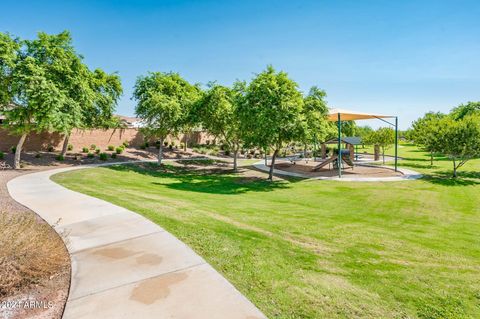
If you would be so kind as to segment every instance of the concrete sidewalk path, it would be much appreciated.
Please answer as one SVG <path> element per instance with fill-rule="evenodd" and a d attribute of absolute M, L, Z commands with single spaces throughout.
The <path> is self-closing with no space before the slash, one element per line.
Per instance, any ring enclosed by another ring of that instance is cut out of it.
<path fill-rule="evenodd" d="M 139 318 L 143 319 L 154 318 L 240 318 L 245 319 L 266 318 L 259 310 L 214 269 L 188 247 L 156 224 L 133 212 L 105 201 L 69 190 L 51 181 L 50 176 L 56 173 L 85 168 L 87 167 L 70 167 L 23 175 L 10 181 L 7 186 L 10 193 L 14 199 L 37 213 L 59 232 L 63 232 L 72 262 L 72 275 L 71 286 L 63 318 L 103 318 L 127 319 Z"/>

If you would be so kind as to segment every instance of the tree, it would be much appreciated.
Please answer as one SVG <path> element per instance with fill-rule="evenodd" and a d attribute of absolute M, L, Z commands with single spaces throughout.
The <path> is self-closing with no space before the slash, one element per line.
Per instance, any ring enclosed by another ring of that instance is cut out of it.
<path fill-rule="evenodd" d="M 328 111 L 327 104 L 325 100 L 326 92 L 313 85 L 308 94 L 304 99 L 303 116 L 305 123 L 304 127 L 305 129 L 302 139 L 304 146 L 304 153 L 306 153 L 307 144 L 316 144 L 317 141 L 322 141 L 333 132 L 333 124 L 327 120 Z"/>
<path fill-rule="evenodd" d="M 49 50 L 45 48 L 41 39 L 47 35 L 39 32 L 39 40 L 23 41 L 13 38 L 7 34 L 1 34 L 0 43 L 2 58 L 2 70 L 0 82 L 2 86 L 1 112 L 5 115 L 7 128 L 13 133 L 20 136 L 16 148 L 13 167 L 17 170 L 20 166 L 20 157 L 25 140 L 31 132 L 53 131 L 57 129 L 62 121 L 62 108 L 71 101 L 65 93 L 62 85 L 61 76 L 67 76 L 64 69 L 60 67 L 52 74 L 49 64 L 55 63 L 56 59 L 61 59 L 64 53 L 65 47 L 63 47 L 65 37 L 61 34 L 54 37 L 59 46 L 54 50 Z"/>
<path fill-rule="evenodd" d="M 105 74 L 101 69 L 92 73 L 82 61 L 82 57 L 75 52 L 69 32 L 65 31 L 56 35 L 50 35 L 40 32 L 36 40 L 20 40 L 13 38 L 7 34 L 0 34 L 0 49 L 2 57 L 0 64 L 1 101 L 0 105 L 6 117 L 7 126 L 12 133 L 20 136 L 16 149 L 14 164 L 15 169 L 20 166 L 20 157 L 24 142 L 30 132 L 56 131 L 65 134 L 62 156 L 67 152 L 68 139 L 73 128 L 85 127 L 85 119 L 90 117 L 94 121 L 106 120 L 102 115 L 92 111 L 103 102 L 99 99 L 104 99 L 114 90 L 115 94 L 110 98 L 110 118 L 121 91 L 120 81 L 116 75 L 106 75 L 109 81 L 99 86 L 99 74 Z"/>
<path fill-rule="evenodd" d="M 160 142 L 158 156 L 158 164 L 161 165 L 163 154 L 163 145 L 165 138 L 169 135 L 178 134 L 182 127 L 184 114 L 191 104 L 194 103 L 198 96 L 198 89 L 186 81 L 177 73 L 170 73 L 154 72 L 144 76 L 138 77 L 134 88 L 133 98 L 137 101 L 136 114 L 145 122 L 146 126 L 142 130 L 147 137 L 159 138 Z"/>
<path fill-rule="evenodd" d="M 439 152 L 439 128 L 440 130 L 439 122 L 445 115 L 439 112 L 429 112 L 419 119 L 412 124 L 412 130 L 409 135 L 415 144 L 421 146 L 430 153 L 430 162 L 433 167 L 433 157 L 434 153 Z"/>
<path fill-rule="evenodd" d="M 245 135 L 246 143 L 250 145 L 265 149 L 270 148 L 274 150 L 271 162 L 268 180 L 273 180 L 273 171 L 276 157 L 283 146 L 287 143 L 301 139 L 305 131 L 305 123 L 303 109 L 303 99 L 302 95 L 298 90 L 298 84 L 291 80 L 285 72 L 276 72 L 272 66 L 268 66 L 266 70 L 256 76 L 247 87 L 244 101 L 240 107 L 241 128 Z"/>
<path fill-rule="evenodd" d="M 374 131 L 370 126 L 357 126 L 355 130 L 356 131 L 356 135 L 361 138 L 363 148 L 364 146 L 365 148 L 365 142 L 368 138 L 370 134 Z"/>
<path fill-rule="evenodd" d="M 439 131 L 439 147 L 440 151 L 452 160 L 453 168 L 453 177 L 457 178 L 457 170 L 465 164 L 470 159 L 480 156 L 480 115 L 476 114 L 468 115 L 459 120 L 455 120 L 454 116 L 447 116 L 441 119 L 439 123 L 440 130 Z"/>
<path fill-rule="evenodd" d="M 452 109 L 451 114 L 455 120 L 460 120 L 469 115 L 480 114 L 480 102 L 467 102 L 466 104 L 462 104 Z"/>
<path fill-rule="evenodd" d="M 370 134 L 369 135 L 366 140 L 367 140 L 366 143 L 380 146 L 382 153 L 383 164 L 385 164 L 385 150 L 392 146 L 395 142 L 395 133 L 393 129 L 385 127 L 382 127 L 374 131 Z"/>
<path fill-rule="evenodd" d="M 234 161 L 233 160 L 234 171 L 237 171 L 237 161 L 239 149 L 242 144 L 242 138 L 239 111 L 239 107 L 243 100 L 243 89 L 244 85 L 240 82 L 236 82 L 233 89 L 221 85 L 213 84 L 202 96 L 195 104 L 193 115 L 200 121 L 203 128 L 213 135 L 221 138 L 223 141 L 233 153 Z"/>

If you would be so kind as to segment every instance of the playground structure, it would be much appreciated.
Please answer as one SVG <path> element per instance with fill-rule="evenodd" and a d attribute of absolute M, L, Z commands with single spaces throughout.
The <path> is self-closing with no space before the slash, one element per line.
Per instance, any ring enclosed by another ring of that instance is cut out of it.
<path fill-rule="evenodd" d="M 395 153 L 394 160 L 395 172 L 399 171 L 398 170 L 398 117 L 394 116 L 386 115 L 372 114 L 353 111 L 342 109 L 334 108 L 336 109 L 330 109 L 327 117 L 329 121 L 337 122 L 338 134 L 337 142 L 338 150 L 338 154 L 342 154 L 342 121 L 351 121 L 373 119 L 378 119 L 386 123 L 395 128 Z M 337 165 L 338 173 L 338 177 L 341 178 L 342 176 L 342 166 L 343 161 L 339 161 L 339 165 Z M 386 120 L 386 118 L 395 118 L 395 123 L 392 123 Z"/>

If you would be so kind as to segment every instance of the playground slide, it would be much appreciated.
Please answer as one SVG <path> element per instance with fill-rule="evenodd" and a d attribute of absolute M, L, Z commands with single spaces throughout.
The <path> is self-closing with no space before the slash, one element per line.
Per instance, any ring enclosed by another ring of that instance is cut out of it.
<path fill-rule="evenodd" d="M 352 162 L 350 157 L 348 156 L 342 156 L 343 161 L 348 165 L 352 167 L 354 167 L 354 163 Z"/>
<path fill-rule="evenodd" d="M 333 155 L 335 156 L 332 156 L 326 160 L 322 162 L 314 167 L 313 167 L 312 171 L 316 171 L 322 168 L 330 163 L 331 163 L 337 159 L 337 155 Z"/>

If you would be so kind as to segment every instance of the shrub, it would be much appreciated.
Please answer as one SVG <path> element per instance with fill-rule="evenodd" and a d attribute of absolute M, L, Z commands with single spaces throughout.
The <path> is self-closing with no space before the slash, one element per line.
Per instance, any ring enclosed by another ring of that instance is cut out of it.
<path fill-rule="evenodd" d="M 47 151 L 49 152 L 53 152 L 54 151 L 54 147 L 52 146 L 48 146 Z"/>
<path fill-rule="evenodd" d="M 253 158 L 252 157 L 252 155 L 251 154 L 247 154 L 247 156 L 245 156 L 249 159 Z"/>
<path fill-rule="evenodd" d="M 9 295 L 12 296 L 18 291 L 25 287 L 36 284 L 42 279 L 47 279 L 55 275 L 68 271 L 69 260 L 62 241 L 47 223 L 38 222 L 33 214 L 25 214 L 15 213 L 9 214 L 0 212 L 0 248 L 0 259 L 1 263 L 0 272 L 0 297 Z"/>
<path fill-rule="evenodd" d="M 0 160 L 3 160 L 5 156 L 5 155 L 1 150 L 0 152 Z"/>
<path fill-rule="evenodd" d="M 185 144 L 184 143 L 180 143 L 180 148 L 183 149 L 185 148 Z"/>
<path fill-rule="evenodd" d="M 60 154 L 60 156 L 59 154 L 56 158 L 56 160 L 60 161 L 64 161 L 64 156 Z"/>
<path fill-rule="evenodd" d="M 41 158 L 42 157 L 41 153 L 36 153 L 35 156 L 35 158 Z"/>
<path fill-rule="evenodd" d="M 122 144 L 125 148 L 129 147 L 129 142 L 128 141 L 124 141 Z"/>
<path fill-rule="evenodd" d="M 145 142 L 144 144 L 146 149 L 147 148 L 150 146 L 149 143 L 150 142 Z"/>
<path fill-rule="evenodd" d="M 16 152 L 16 146 L 12 146 L 11 148 L 11 152 L 14 153 Z"/>
<path fill-rule="evenodd" d="M 121 147 L 117 147 L 115 151 L 116 151 L 117 154 L 121 154 L 122 153 L 124 149 Z"/>
<path fill-rule="evenodd" d="M 88 152 L 87 157 L 90 158 L 94 158 L 94 154 L 90 152 Z"/>
<path fill-rule="evenodd" d="M 225 150 L 224 152 L 225 156 L 229 156 L 230 154 L 230 150 Z"/>
<path fill-rule="evenodd" d="M 104 152 L 99 154 L 99 159 L 103 161 L 106 161 L 108 158 L 108 154 Z"/>
<path fill-rule="evenodd" d="M 169 147 L 170 150 L 172 150 L 174 145 L 172 144 L 170 144 Z"/>
<path fill-rule="evenodd" d="M 73 145 L 72 144 L 68 144 L 67 149 L 68 151 L 72 151 L 73 149 Z"/>
<path fill-rule="evenodd" d="M 139 146 L 141 147 L 139 148 L 144 150 L 146 148 L 145 145 L 146 144 L 142 144 Z"/>
<path fill-rule="evenodd" d="M 96 150 L 95 148 L 95 153 L 98 154 L 102 151 L 98 148 Z"/>
<path fill-rule="evenodd" d="M 90 150 L 95 150 L 97 148 L 95 144 L 91 144 L 90 146 Z"/>
<path fill-rule="evenodd" d="M 112 160 L 113 159 L 117 158 L 117 154 L 116 153 L 112 153 L 111 156 Z"/>
<path fill-rule="evenodd" d="M 112 145 L 109 145 L 107 148 L 108 151 L 114 151 L 115 149 L 116 148 Z"/>
<path fill-rule="evenodd" d="M 89 152 L 89 148 L 87 147 L 83 147 L 82 150 L 83 153 L 88 153 Z"/>
<path fill-rule="evenodd" d="M 168 145 L 168 141 L 164 141 L 164 143 L 163 143 L 166 148 Z"/>
<path fill-rule="evenodd" d="M 206 140 L 206 145 L 210 145 L 210 140 Z"/>

